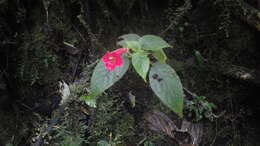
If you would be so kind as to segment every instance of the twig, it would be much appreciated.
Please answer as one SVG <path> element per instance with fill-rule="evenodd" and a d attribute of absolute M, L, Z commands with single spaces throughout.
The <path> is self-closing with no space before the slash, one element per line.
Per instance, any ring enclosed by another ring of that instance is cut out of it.
<path fill-rule="evenodd" d="M 197 97 L 198 96 L 194 93 L 193 93 L 187 89 L 188 88 L 183 87 L 184 90 L 193 97 Z"/>
<path fill-rule="evenodd" d="M 255 70 L 246 68 L 246 67 L 234 65 L 218 65 L 214 63 L 215 64 L 208 64 L 208 69 L 209 67 L 210 71 L 224 75 L 232 78 L 241 80 L 242 81 L 246 81 L 251 82 L 255 84 L 260 85 L 260 72 L 259 72 Z"/>
<path fill-rule="evenodd" d="M 258 85 L 260 85 L 260 72 L 256 70 L 248 68 L 241 66 L 230 64 L 222 64 L 209 61 L 207 61 L 203 66 L 203 68 L 200 68 L 201 70 L 213 73 L 218 74 L 225 76 L 243 81 L 249 82 Z M 195 64 L 191 64 L 187 62 L 184 62 L 184 64 L 185 68 L 196 67 L 198 66 Z M 190 92 L 186 89 L 183 89 L 188 91 L 186 92 Z M 191 91 L 189 94 L 192 93 Z M 188 58 L 187 60 L 189 60 Z"/>
<path fill-rule="evenodd" d="M 81 53 L 80 58 L 79 58 L 75 68 L 74 68 L 72 82 L 76 81 L 75 80 L 77 71 L 79 67 L 79 65 L 83 57 L 83 53 Z"/>
<path fill-rule="evenodd" d="M 243 0 L 231 0 L 226 2 L 230 3 L 229 4 L 229 10 L 238 18 L 242 20 L 251 26 L 255 28 L 259 31 L 260 31 L 260 11 L 256 9 L 248 4 Z"/>
<path fill-rule="evenodd" d="M 177 14 L 175 19 L 169 24 L 167 28 L 160 33 L 160 36 L 164 35 L 165 33 L 173 27 L 177 25 L 182 19 L 191 7 L 191 3 L 190 0 L 185 0 L 185 1 L 184 5 L 178 8 L 177 9 L 175 12 Z"/>
<path fill-rule="evenodd" d="M 50 1 L 46 0 L 43 0 L 43 3 L 46 14 L 46 23 L 48 26 L 49 22 L 49 13 L 48 8 L 49 10 Z"/>

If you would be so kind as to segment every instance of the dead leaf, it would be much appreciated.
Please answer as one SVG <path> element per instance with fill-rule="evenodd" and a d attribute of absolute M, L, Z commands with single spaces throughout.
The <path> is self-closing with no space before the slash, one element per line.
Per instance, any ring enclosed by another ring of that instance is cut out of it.
<path fill-rule="evenodd" d="M 182 124 L 181 128 L 178 128 L 174 122 L 168 116 L 161 112 L 157 111 L 149 111 L 151 112 L 147 112 L 144 116 L 144 118 L 148 125 L 149 129 L 150 129 L 157 132 L 162 133 L 174 139 L 182 146 L 198 146 L 201 141 L 201 140 L 203 133 L 203 125 L 199 123 L 192 123 L 184 119 L 182 122 Z M 183 137 L 184 135 L 184 139 Z"/>
<path fill-rule="evenodd" d="M 147 122 L 148 122 L 148 126 L 150 129 L 158 132 L 163 133 L 167 135 L 172 138 L 174 138 L 173 131 L 178 130 L 177 126 L 175 124 L 168 116 L 161 112 L 157 111 L 152 111 L 147 113 L 146 113 L 144 117 Z"/>
<path fill-rule="evenodd" d="M 187 131 L 187 133 L 191 136 L 192 140 L 192 145 L 197 146 L 198 146 L 201 141 L 201 139 L 203 135 L 203 125 L 200 123 L 194 123 L 188 122 L 188 121 L 184 119 L 182 122 L 181 131 Z"/>

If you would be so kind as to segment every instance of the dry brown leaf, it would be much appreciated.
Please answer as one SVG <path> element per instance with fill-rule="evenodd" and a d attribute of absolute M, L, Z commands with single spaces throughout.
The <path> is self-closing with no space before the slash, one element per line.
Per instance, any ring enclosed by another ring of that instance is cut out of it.
<path fill-rule="evenodd" d="M 147 122 L 150 129 L 158 132 L 163 133 L 171 137 L 172 138 L 174 138 L 173 131 L 178 130 L 177 126 L 175 124 L 168 116 L 161 112 L 157 111 L 152 111 L 147 113 L 146 113 L 144 117 Z"/>
<path fill-rule="evenodd" d="M 187 131 L 187 133 L 191 136 L 192 140 L 192 145 L 197 146 L 198 146 L 201 141 L 201 139 L 203 135 L 203 125 L 199 123 L 194 123 L 188 122 L 188 121 L 184 119 L 182 122 L 181 131 Z"/>
<path fill-rule="evenodd" d="M 201 140 L 203 133 L 203 128 L 202 124 L 198 123 L 191 123 L 184 119 L 182 122 L 182 125 L 180 130 L 173 121 L 168 116 L 161 112 L 157 111 L 149 111 L 151 112 L 147 112 L 144 116 L 144 118 L 148 125 L 149 129 L 150 129 L 157 132 L 162 133 L 176 140 L 180 145 L 185 146 L 198 146 L 201 141 Z M 176 135 L 173 133 L 176 132 L 182 135 L 186 133 L 186 135 L 184 138 L 184 139 L 179 137 L 178 134 Z M 189 139 L 188 141 L 186 140 Z"/>

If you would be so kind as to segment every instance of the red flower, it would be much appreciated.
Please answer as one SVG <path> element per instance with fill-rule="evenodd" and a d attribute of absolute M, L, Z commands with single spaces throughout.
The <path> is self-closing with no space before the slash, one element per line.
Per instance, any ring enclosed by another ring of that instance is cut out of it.
<path fill-rule="evenodd" d="M 128 52 L 128 48 L 120 48 L 118 49 L 117 49 L 111 52 L 107 51 L 106 53 L 102 58 L 102 60 L 104 64 L 106 69 L 109 70 L 114 70 L 116 66 L 119 66 L 123 65 L 123 60 L 121 56 L 123 53 Z"/>

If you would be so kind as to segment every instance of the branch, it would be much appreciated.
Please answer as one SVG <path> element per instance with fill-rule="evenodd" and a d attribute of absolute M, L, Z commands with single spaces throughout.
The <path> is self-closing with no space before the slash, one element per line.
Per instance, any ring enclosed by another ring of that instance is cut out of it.
<path fill-rule="evenodd" d="M 210 68 L 211 71 L 222 74 L 223 75 L 236 79 L 240 79 L 239 80 L 251 82 L 255 84 L 260 85 L 260 72 L 259 72 L 255 70 L 246 68 L 246 67 L 234 65 L 227 65 L 223 66 L 221 65 L 211 64 L 209 68 Z"/>
<path fill-rule="evenodd" d="M 255 28 L 259 31 L 260 31 L 260 14 L 259 10 L 256 9 L 248 4 L 242 0 L 232 0 L 228 2 L 230 3 L 229 4 L 230 10 L 232 13 L 234 15 L 242 20 L 251 26 Z"/>
<path fill-rule="evenodd" d="M 192 7 L 191 2 L 190 0 L 185 0 L 185 2 L 183 6 L 179 7 L 175 10 L 175 17 L 173 21 L 171 21 L 171 22 L 167 27 L 167 28 L 160 33 L 160 36 L 162 36 L 169 30 L 173 28 L 179 24 L 180 22 L 187 13 L 188 15 L 188 12 L 191 8 Z"/>
<path fill-rule="evenodd" d="M 260 85 L 260 71 L 254 70 L 255 69 L 250 69 L 245 67 L 231 64 L 225 64 L 225 65 L 213 62 L 210 62 L 205 60 L 203 63 L 204 64 L 193 63 L 196 62 L 195 58 L 190 58 L 185 61 L 186 62 L 181 62 L 174 59 L 172 59 L 169 63 L 173 66 L 177 66 L 178 64 L 184 66 L 184 68 L 195 68 L 200 67 L 201 70 L 209 72 L 226 76 L 232 78 L 256 84 L 256 85 Z M 188 94 L 192 95 L 193 93 L 185 89 L 185 90 Z M 196 96 L 195 94 L 192 96 Z M 175 63 L 170 63 L 173 62 Z"/>

